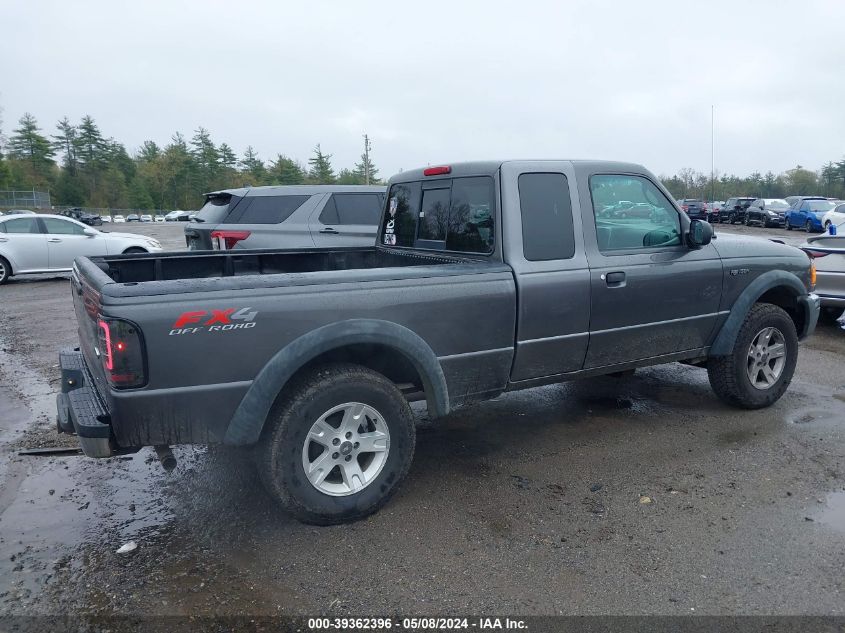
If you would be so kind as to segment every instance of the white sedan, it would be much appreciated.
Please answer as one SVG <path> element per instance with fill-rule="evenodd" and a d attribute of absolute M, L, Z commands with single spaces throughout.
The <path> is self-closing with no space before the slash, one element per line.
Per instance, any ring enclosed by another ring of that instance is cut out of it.
<path fill-rule="evenodd" d="M 834 208 L 826 213 L 822 218 L 822 225 L 824 230 L 828 231 L 831 224 L 838 226 L 845 224 L 845 204 L 840 201 L 836 201 L 840 203 Z M 844 225 L 842 229 L 845 229 Z"/>
<path fill-rule="evenodd" d="M 81 256 L 96 256 L 135 253 L 158 252 L 163 249 L 157 240 L 138 234 L 103 232 L 66 217 L 53 215 L 39 215 L 23 216 L 0 216 L 0 286 L 13 275 L 52 272 L 62 272 L 71 270 L 74 259 Z"/>

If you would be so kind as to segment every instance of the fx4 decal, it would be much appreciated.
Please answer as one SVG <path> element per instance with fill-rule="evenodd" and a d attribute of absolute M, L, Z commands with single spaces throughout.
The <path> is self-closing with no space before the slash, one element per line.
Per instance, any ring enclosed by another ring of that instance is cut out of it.
<path fill-rule="evenodd" d="M 239 308 L 201 310 L 184 312 L 177 317 L 168 335 L 194 334 L 200 332 L 222 332 L 241 329 L 248 329 L 256 326 L 255 319 L 258 313 L 249 307 Z"/>

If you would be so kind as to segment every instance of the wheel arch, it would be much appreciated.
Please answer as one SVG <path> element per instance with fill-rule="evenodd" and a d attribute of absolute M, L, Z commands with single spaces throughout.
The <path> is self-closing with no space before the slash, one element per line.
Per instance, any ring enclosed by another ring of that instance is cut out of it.
<path fill-rule="evenodd" d="M 808 294 L 806 288 L 798 277 L 791 273 L 780 270 L 773 270 L 762 274 L 749 284 L 736 300 L 710 349 L 709 356 L 724 356 L 732 353 L 737 336 L 746 316 L 753 305 L 757 303 L 769 303 L 782 308 L 787 312 L 795 324 L 799 339 L 807 335 L 815 325 L 809 313 L 810 309 L 800 299 Z"/>
<path fill-rule="evenodd" d="M 277 352 L 259 372 L 234 414 L 224 437 L 224 443 L 234 445 L 252 444 L 258 441 L 271 408 L 284 389 L 296 375 L 325 363 L 338 362 L 353 362 L 382 373 L 394 382 L 420 382 L 431 418 L 445 416 L 450 410 L 446 380 L 438 359 L 427 343 L 411 330 L 395 323 L 374 319 L 352 319 L 321 327 L 299 337 Z"/>

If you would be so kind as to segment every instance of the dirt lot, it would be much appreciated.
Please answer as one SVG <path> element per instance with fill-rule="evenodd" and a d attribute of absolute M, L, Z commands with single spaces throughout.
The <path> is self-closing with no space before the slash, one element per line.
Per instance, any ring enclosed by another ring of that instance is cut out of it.
<path fill-rule="evenodd" d="M 76 327 L 66 278 L 40 278 L 12 281 L 0 291 L 0 614 L 386 614 L 489 613 L 548 614 L 844 614 L 845 602 L 845 331 L 826 324 L 802 347 L 797 373 L 789 392 L 771 409 L 745 413 L 728 407 L 712 396 L 704 370 L 675 364 L 637 372 L 633 377 L 596 379 L 505 395 L 432 424 L 421 415 L 417 452 L 410 475 L 393 501 L 379 514 L 355 525 L 321 528 L 301 525 L 276 508 L 260 486 L 246 450 L 179 448 L 177 470 L 167 476 L 148 448 L 130 457 L 96 461 L 77 456 L 35 457 L 17 455 L 21 446 L 73 445 L 73 438 L 58 438 L 53 424 L 59 347 L 74 344 Z M 183 247 L 181 226 L 122 225 L 105 229 L 151 233 L 168 246 Z M 770 229 L 764 233 L 800 243 L 803 235 Z M 114 550 L 133 539 L 139 546 L 132 554 L 118 555 Z M 718 231 L 762 233 L 761 229 L 718 227 Z"/>

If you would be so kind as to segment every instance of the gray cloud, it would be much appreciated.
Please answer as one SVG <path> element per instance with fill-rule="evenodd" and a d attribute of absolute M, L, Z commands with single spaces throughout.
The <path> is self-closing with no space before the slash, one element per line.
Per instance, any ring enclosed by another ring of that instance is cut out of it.
<path fill-rule="evenodd" d="M 814 169 L 845 154 L 845 119 L 842 115 L 845 5 L 841 0 L 713 2 L 460 2 L 437 4 L 386 2 L 241 2 L 4 2 L 1 10 L 6 24 L 0 44 L 0 87 L 7 135 L 22 112 L 31 111 L 47 129 L 65 114 L 74 119 L 91 113 L 103 131 L 135 149 L 147 138 L 162 143 L 177 129 L 188 135 L 200 124 L 240 152 L 251 143 L 265 160 L 280 152 L 305 161 L 318 141 L 339 166 L 351 166 L 360 154 L 364 130 L 374 139 L 374 157 L 383 175 L 434 162 L 501 157 L 561 157 L 612 158 L 639 161 L 660 174 L 690 167 L 710 172 L 710 104 L 716 105 L 717 167 L 722 172 L 781 171 L 800 163 Z"/>

